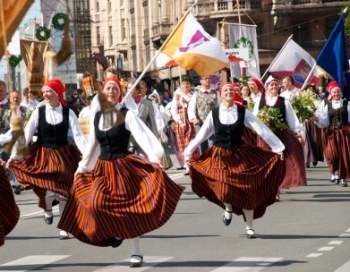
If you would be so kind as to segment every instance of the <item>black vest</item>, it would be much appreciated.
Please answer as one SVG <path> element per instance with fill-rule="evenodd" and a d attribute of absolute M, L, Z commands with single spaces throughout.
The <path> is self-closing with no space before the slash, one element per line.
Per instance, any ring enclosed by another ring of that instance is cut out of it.
<path fill-rule="evenodd" d="M 244 126 L 245 107 L 238 107 L 237 108 L 238 113 L 238 117 L 236 122 L 230 125 L 226 125 L 221 123 L 219 117 L 219 108 L 213 109 L 212 114 L 215 132 L 215 139 L 213 144 L 216 146 L 228 149 L 230 148 L 242 146 L 243 142 L 242 138 Z"/>
<path fill-rule="evenodd" d="M 68 144 L 68 138 L 67 140 L 68 135 L 69 121 L 69 108 L 65 107 L 62 108 L 63 119 L 61 123 L 54 125 L 47 123 L 46 118 L 45 111 L 46 107 L 42 105 L 39 109 L 39 115 L 38 136 L 37 143 L 43 146 L 50 148 L 57 148 Z"/>
<path fill-rule="evenodd" d="M 261 109 L 266 106 L 271 108 L 278 108 L 280 111 L 282 119 L 284 123 L 287 123 L 286 119 L 286 115 L 285 98 L 280 96 L 279 96 L 276 104 L 272 106 L 267 106 L 266 103 L 265 96 L 262 96 L 260 100 L 259 109 Z"/>
<path fill-rule="evenodd" d="M 131 132 L 125 128 L 125 122 L 123 122 L 119 125 L 112 128 L 106 131 L 101 131 L 98 126 L 102 113 L 100 111 L 96 113 L 94 121 L 95 134 L 97 139 L 100 144 L 101 150 L 99 157 L 99 159 L 104 160 L 111 160 L 115 159 L 119 157 L 123 157 L 128 154 L 131 154 L 128 151 L 128 145 Z M 128 110 L 125 108 L 123 108 L 119 111 L 125 116 Z"/>
<path fill-rule="evenodd" d="M 328 114 L 330 122 L 330 125 L 339 127 L 339 126 L 343 125 L 348 124 L 348 112 L 347 110 L 348 102 L 347 100 L 343 100 L 343 103 L 341 108 L 335 109 L 332 108 L 332 103 L 330 102 L 328 102 Z"/>

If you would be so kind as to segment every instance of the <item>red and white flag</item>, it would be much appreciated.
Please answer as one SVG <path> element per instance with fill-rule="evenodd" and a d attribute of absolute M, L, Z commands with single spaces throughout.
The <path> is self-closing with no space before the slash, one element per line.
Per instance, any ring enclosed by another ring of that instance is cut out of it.
<path fill-rule="evenodd" d="M 220 70 L 228 65 L 228 59 L 220 44 L 219 40 L 209 35 L 198 22 L 192 14 L 188 13 L 181 21 L 170 35 L 167 41 L 162 46 L 160 49 L 161 52 L 172 58 L 173 62 L 187 70 L 193 69 L 201 76 L 208 76 Z"/>
<path fill-rule="evenodd" d="M 308 82 L 312 83 L 317 85 L 318 79 L 317 69 L 313 69 L 316 63 L 314 58 L 300 46 L 291 38 L 286 42 L 286 43 L 272 63 L 268 69 L 268 72 L 274 76 L 280 78 L 287 76 L 291 76 L 294 80 L 294 85 L 299 88 L 303 86 L 310 73 L 312 73 L 309 78 Z"/>

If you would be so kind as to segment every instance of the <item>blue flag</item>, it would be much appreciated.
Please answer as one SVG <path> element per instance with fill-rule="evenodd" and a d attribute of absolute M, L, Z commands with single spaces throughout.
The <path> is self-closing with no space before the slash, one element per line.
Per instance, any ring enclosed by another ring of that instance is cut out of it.
<path fill-rule="evenodd" d="M 333 77 L 338 83 L 342 89 L 344 93 L 344 97 L 350 100 L 350 82 L 349 63 L 346 45 L 346 39 L 344 25 L 344 13 L 342 13 L 333 30 L 324 45 L 316 60 L 317 65 L 319 66 Z"/>

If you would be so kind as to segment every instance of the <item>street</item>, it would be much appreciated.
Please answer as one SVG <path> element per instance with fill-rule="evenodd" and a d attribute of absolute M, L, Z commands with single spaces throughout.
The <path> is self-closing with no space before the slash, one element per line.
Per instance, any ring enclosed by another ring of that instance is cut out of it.
<path fill-rule="evenodd" d="M 6 237 L 5 244 L 0 249 L 0 271 L 74 271 L 85 272 L 107 271 L 188 272 L 220 272 L 265 271 L 308 272 L 312 271 L 327 272 L 350 272 L 350 187 L 344 188 L 330 183 L 328 170 L 324 163 L 307 169 L 308 186 L 283 190 L 279 202 L 269 207 L 264 217 L 254 222 L 254 228 L 258 235 L 258 239 L 247 239 L 245 233 L 245 225 L 242 217 L 234 216 L 230 226 L 225 226 L 222 221 L 222 209 L 204 199 L 198 198 L 191 190 L 190 177 L 183 175 L 184 171 L 175 170 L 176 162 L 174 167 L 166 171 L 176 183 L 187 186 L 174 214 L 168 222 L 161 228 L 143 236 L 141 240 L 141 246 L 144 256 L 144 265 L 140 268 L 129 268 L 128 261 L 130 254 L 130 245 L 126 239 L 119 248 L 101 248 L 81 243 L 73 237 L 68 240 L 59 240 L 56 226 L 59 220 L 57 207 L 54 211 L 55 217 L 52 225 L 45 225 L 42 211 L 37 206 L 37 199 L 32 191 L 25 191 L 15 197 L 21 211 L 21 218 L 14 230 Z"/>

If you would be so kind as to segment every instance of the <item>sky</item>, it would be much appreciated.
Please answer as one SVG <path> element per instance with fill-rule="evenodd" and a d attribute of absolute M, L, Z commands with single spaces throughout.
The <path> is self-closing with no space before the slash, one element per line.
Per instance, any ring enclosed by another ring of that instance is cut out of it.
<path fill-rule="evenodd" d="M 23 19 L 19 27 L 21 28 L 25 26 L 28 22 L 29 21 L 35 18 L 42 18 L 41 12 L 40 9 L 40 0 L 35 0 L 34 2 Z M 11 40 L 11 41 L 7 48 L 10 52 L 12 54 L 16 55 L 20 54 L 19 36 L 19 32 L 15 33 Z M 0 62 L 0 79 L 3 80 L 5 75 L 7 71 L 7 67 L 6 62 L 4 58 L 2 58 Z"/>

